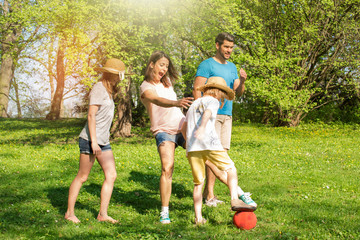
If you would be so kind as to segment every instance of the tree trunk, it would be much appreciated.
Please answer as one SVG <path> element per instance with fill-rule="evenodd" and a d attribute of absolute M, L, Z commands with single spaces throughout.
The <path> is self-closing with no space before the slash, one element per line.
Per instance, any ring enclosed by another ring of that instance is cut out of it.
<path fill-rule="evenodd" d="M 12 99 L 16 102 L 17 110 L 17 118 L 22 118 L 22 114 L 20 100 L 19 91 L 19 87 L 15 77 L 14 77 L 11 82 L 14 90 L 15 92 L 15 99 Z"/>
<path fill-rule="evenodd" d="M 65 50 L 64 45 L 62 41 L 60 41 L 60 45 L 58 50 L 57 53 L 57 61 L 56 65 L 57 77 L 56 82 L 57 80 L 57 84 L 54 96 L 51 102 L 51 108 L 49 113 L 47 114 L 46 119 L 49 120 L 55 120 L 60 118 L 61 105 L 62 101 L 65 82 L 65 72 L 64 57 L 65 53 L 64 48 Z"/>
<path fill-rule="evenodd" d="M 14 75 L 15 63 L 14 57 L 12 55 L 17 52 L 16 44 L 15 44 L 19 37 L 19 30 L 15 27 L 10 24 L 6 23 L 6 27 L 11 31 L 6 31 L 7 35 L 4 36 L 4 38 L 0 39 L 1 43 L 1 48 L 0 52 L 2 53 L 1 61 L 0 74 L 0 117 L 8 117 L 7 112 L 8 104 L 9 100 L 9 96 L 11 81 Z M 7 15 L 10 11 L 10 7 L 8 1 L 4 1 L 3 6 L 3 13 L 1 14 Z"/>
<path fill-rule="evenodd" d="M 125 79 L 121 84 L 121 85 L 120 89 L 116 95 L 115 94 L 114 100 L 117 105 L 116 106 L 116 110 L 113 124 L 111 130 L 112 137 L 116 138 L 119 137 L 127 137 L 131 136 L 131 126 L 132 128 L 131 121 L 132 123 L 131 101 L 130 81 L 129 79 Z"/>
<path fill-rule="evenodd" d="M 5 53 L 2 58 L 1 60 L 0 77 L 0 117 L 8 117 L 7 112 L 8 105 L 9 99 L 10 86 L 14 71 L 14 64 L 13 59 L 10 54 Z"/>

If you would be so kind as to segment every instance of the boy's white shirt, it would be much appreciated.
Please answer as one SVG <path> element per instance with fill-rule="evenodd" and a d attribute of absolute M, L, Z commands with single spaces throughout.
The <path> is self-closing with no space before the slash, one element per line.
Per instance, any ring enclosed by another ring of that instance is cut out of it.
<path fill-rule="evenodd" d="M 211 96 L 204 96 L 194 101 L 187 112 L 186 117 L 186 122 L 187 126 L 186 131 L 186 148 L 187 152 L 199 151 L 208 150 L 213 150 L 222 151 L 224 150 L 222 146 L 219 138 L 216 133 L 215 126 L 216 115 L 220 105 L 219 101 L 215 98 Z M 210 110 L 212 114 L 209 120 L 206 125 L 203 137 L 200 139 L 195 138 L 194 134 L 201 124 L 203 114 L 206 110 Z"/>

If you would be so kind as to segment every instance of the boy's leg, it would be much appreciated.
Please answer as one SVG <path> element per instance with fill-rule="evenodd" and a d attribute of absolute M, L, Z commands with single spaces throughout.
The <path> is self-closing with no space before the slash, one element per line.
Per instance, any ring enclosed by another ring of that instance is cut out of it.
<path fill-rule="evenodd" d="M 198 224 L 203 224 L 207 221 L 206 220 L 202 218 L 202 189 L 204 184 L 205 176 L 205 164 L 204 151 L 200 151 L 196 152 L 190 152 L 187 154 L 188 160 L 192 170 L 193 180 L 194 184 L 193 197 L 194 204 L 195 218 L 195 223 Z"/>
<path fill-rule="evenodd" d="M 237 172 L 235 167 L 231 167 L 227 172 L 228 174 L 228 186 L 230 191 L 231 199 L 231 206 L 233 211 L 254 211 L 256 210 L 256 206 L 254 206 L 247 204 L 238 198 L 238 183 Z"/>
<path fill-rule="evenodd" d="M 253 211 L 257 208 L 255 206 L 251 206 L 245 203 L 238 198 L 239 197 L 238 192 L 239 188 L 238 187 L 238 180 L 236 168 L 233 162 L 228 155 L 226 151 L 209 151 L 208 150 L 207 155 L 208 160 L 212 162 L 219 170 L 225 170 L 227 173 L 227 181 L 225 182 L 230 190 L 231 200 L 232 209 L 235 211 Z"/>
<path fill-rule="evenodd" d="M 201 221 L 202 217 L 202 189 L 204 184 L 202 183 L 200 184 L 196 184 L 194 185 L 193 198 L 194 205 L 195 217 L 195 222 L 200 221 Z"/>

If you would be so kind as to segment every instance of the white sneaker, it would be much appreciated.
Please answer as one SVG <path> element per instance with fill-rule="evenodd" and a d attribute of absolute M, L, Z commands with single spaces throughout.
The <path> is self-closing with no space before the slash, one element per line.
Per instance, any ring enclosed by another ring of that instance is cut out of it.
<path fill-rule="evenodd" d="M 219 204 L 225 203 L 224 202 L 218 199 L 216 198 L 218 197 L 215 197 L 209 200 L 206 200 L 205 198 L 205 205 L 209 206 L 210 207 L 216 207 L 218 203 Z"/>
<path fill-rule="evenodd" d="M 163 224 L 169 224 L 171 222 L 169 216 L 169 212 L 161 212 L 160 215 L 160 222 Z"/>

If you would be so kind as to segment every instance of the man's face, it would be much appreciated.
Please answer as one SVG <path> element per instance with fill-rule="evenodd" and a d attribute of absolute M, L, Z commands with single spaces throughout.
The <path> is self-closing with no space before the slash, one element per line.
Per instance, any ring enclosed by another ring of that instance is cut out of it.
<path fill-rule="evenodd" d="M 234 47 L 234 43 L 226 40 L 225 39 L 223 43 L 220 47 L 219 43 L 216 43 L 216 47 L 218 52 L 219 52 L 220 56 L 221 56 L 226 60 L 228 60 L 230 57 Z"/>

